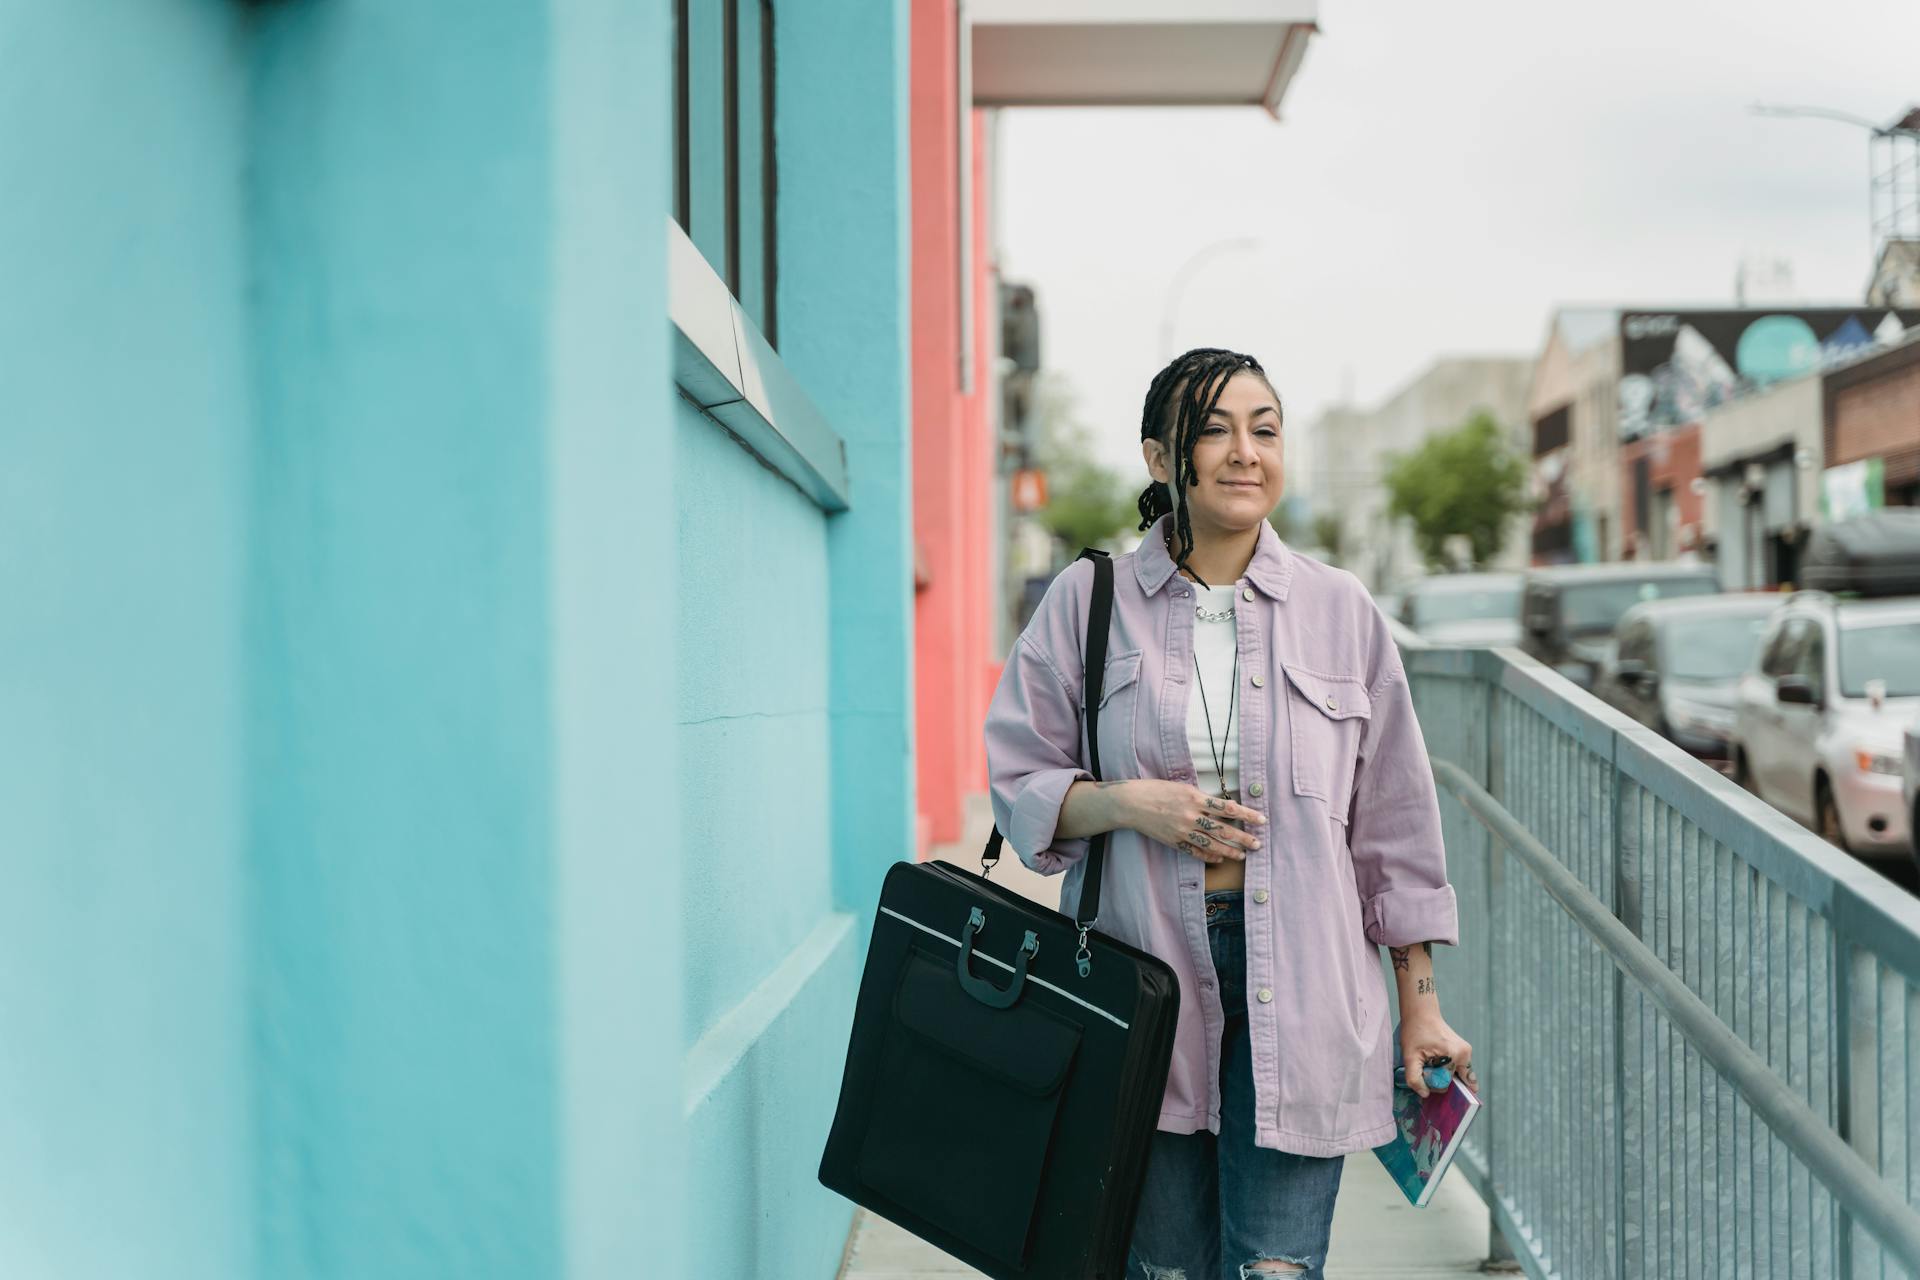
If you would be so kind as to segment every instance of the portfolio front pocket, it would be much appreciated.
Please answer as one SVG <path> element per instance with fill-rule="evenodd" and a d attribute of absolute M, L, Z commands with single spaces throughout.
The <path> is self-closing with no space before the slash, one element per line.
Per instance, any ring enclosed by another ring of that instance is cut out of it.
<path fill-rule="evenodd" d="M 1079 1025 L 1039 1007 L 1028 995 L 1008 1009 L 993 1009 L 969 996 L 957 981 L 954 951 L 941 955 L 913 946 L 896 990 L 859 1164 L 860 1181 L 906 1211 L 1006 1263 L 1022 1265 L 1061 1098 L 1082 1035 Z M 984 974 L 997 966 L 979 964 Z"/>

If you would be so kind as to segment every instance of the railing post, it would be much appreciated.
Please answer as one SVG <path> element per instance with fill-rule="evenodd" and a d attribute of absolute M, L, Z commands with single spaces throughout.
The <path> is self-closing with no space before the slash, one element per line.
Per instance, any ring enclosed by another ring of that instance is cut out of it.
<path fill-rule="evenodd" d="M 1500 1022 L 1499 982 L 1502 970 L 1503 932 L 1508 925 L 1499 912 L 1500 891 L 1503 880 L 1503 850 L 1499 841 L 1483 828 L 1487 859 L 1485 882 L 1487 899 L 1484 917 L 1488 924 L 1486 994 L 1488 1048 L 1497 1052 L 1507 1044 Z M 1504 804 L 1504 745 L 1501 740 L 1499 674 L 1504 664 L 1490 660 L 1492 654 L 1476 655 L 1475 668 L 1487 690 L 1483 723 L 1484 745 L 1483 785 Z M 1479 1121 L 1486 1129 L 1487 1179 L 1490 1195 L 1497 1198 L 1504 1181 L 1498 1158 L 1500 1146 L 1494 1131 L 1500 1124 L 1497 1107 L 1486 1108 Z M 1511 1244 L 1499 1226 L 1498 1212 L 1489 1214 L 1488 1263 L 1493 1264 L 1518 1264 Z"/>
<path fill-rule="evenodd" d="M 1625 1007 L 1629 993 L 1625 972 L 1615 965 L 1611 977 L 1613 1014 L 1611 1027 L 1613 1070 L 1614 1162 L 1615 1275 L 1621 1280 L 1627 1280 L 1631 1223 L 1639 1221 L 1639 1215 L 1628 1212 L 1628 1089 L 1642 1087 L 1638 1076 L 1626 1071 L 1628 1028 Z M 1641 917 L 1640 858 L 1637 829 L 1629 835 L 1623 823 L 1617 735 L 1609 735 L 1610 808 L 1613 846 L 1611 856 L 1614 915 L 1638 938 L 1644 941 Z M 1640 1150 L 1637 1142 L 1632 1145 L 1636 1156 Z"/>
<path fill-rule="evenodd" d="M 1873 955 L 1849 944 L 1838 927 L 1830 929 L 1831 968 L 1834 984 L 1836 1114 L 1835 1130 L 1876 1172 L 1882 1168 L 1879 1147 L 1879 1029 L 1877 1015 L 1877 977 Z M 1855 1274 L 1853 1217 L 1837 1203 L 1835 1213 L 1837 1273 L 1848 1280 Z M 1879 1250 L 1874 1246 L 1865 1262 L 1875 1262 Z"/>

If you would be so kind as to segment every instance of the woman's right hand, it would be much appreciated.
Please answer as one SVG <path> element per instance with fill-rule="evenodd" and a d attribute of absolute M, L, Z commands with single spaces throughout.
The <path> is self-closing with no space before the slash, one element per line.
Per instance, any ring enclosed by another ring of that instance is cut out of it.
<path fill-rule="evenodd" d="M 1261 813 L 1188 784 L 1162 779 L 1138 779 L 1127 781 L 1128 826 L 1156 841 L 1211 864 L 1233 859 L 1243 861 L 1248 853 L 1261 847 L 1258 836 L 1231 824 L 1240 823 L 1257 828 L 1267 821 Z"/>

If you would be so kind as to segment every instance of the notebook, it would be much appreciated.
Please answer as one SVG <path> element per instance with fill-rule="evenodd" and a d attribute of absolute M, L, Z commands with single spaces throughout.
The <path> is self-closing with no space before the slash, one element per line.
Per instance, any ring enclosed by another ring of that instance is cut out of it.
<path fill-rule="evenodd" d="M 1398 1131 L 1397 1136 L 1373 1150 L 1414 1207 L 1426 1207 L 1481 1105 L 1476 1095 L 1456 1078 L 1447 1090 L 1433 1092 L 1424 1100 L 1411 1089 L 1398 1083 L 1394 1090 L 1394 1117 Z"/>

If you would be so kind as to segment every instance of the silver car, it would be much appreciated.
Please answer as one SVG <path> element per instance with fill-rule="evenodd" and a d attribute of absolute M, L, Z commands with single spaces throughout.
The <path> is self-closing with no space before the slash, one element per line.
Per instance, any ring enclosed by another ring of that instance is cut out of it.
<path fill-rule="evenodd" d="M 1742 677 L 1737 696 L 1732 750 L 1734 777 L 1781 811 L 1818 831 L 1831 842 L 1862 856 L 1898 856 L 1911 851 L 1911 805 L 1902 798 L 1903 729 L 1920 713 L 1920 598 L 1855 602 L 1808 590 L 1794 594 L 1774 615 L 1762 639 L 1755 668 Z"/>
<path fill-rule="evenodd" d="M 1916 862 L 1920 862 L 1920 719 L 1916 719 L 1905 731 L 1902 779 L 1902 794 L 1905 812 L 1908 816 L 1910 841 L 1915 847 Z"/>
<path fill-rule="evenodd" d="M 1518 573 L 1487 572 L 1433 575 L 1408 585 L 1401 596 L 1399 620 L 1436 645 L 1471 647 L 1516 646 L 1521 640 L 1519 609 L 1521 577 Z"/>

